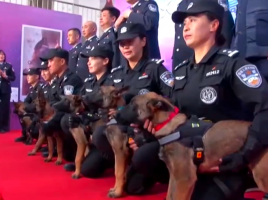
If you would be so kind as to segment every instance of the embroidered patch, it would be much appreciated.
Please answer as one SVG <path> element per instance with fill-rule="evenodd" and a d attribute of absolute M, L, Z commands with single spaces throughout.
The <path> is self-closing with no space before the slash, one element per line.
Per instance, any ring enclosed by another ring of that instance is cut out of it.
<path fill-rule="evenodd" d="M 262 78 L 256 66 L 251 64 L 248 64 L 243 66 L 236 71 L 236 75 L 240 80 L 242 83 L 251 88 L 258 88 L 262 83 Z"/>
<path fill-rule="evenodd" d="M 72 95 L 74 90 L 74 87 L 71 85 L 67 85 L 63 87 L 64 90 L 64 94 L 67 95 Z"/>
<path fill-rule="evenodd" d="M 146 74 L 144 74 L 138 78 L 139 80 L 148 78 L 149 76 Z"/>
<path fill-rule="evenodd" d="M 153 12 L 157 12 L 157 6 L 153 4 L 149 4 L 148 6 L 149 10 Z"/>
<path fill-rule="evenodd" d="M 206 87 L 202 89 L 200 93 L 200 99 L 206 104 L 211 104 L 215 102 L 217 98 L 217 94 L 216 90 L 212 87 Z"/>
<path fill-rule="evenodd" d="M 126 33 L 127 32 L 127 28 L 126 27 L 122 27 L 120 31 L 120 33 Z"/>
<path fill-rule="evenodd" d="M 170 87 L 173 87 L 174 83 L 174 78 L 172 73 L 168 71 L 164 72 L 164 73 L 160 75 L 160 79 L 167 85 Z"/>
<path fill-rule="evenodd" d="M 116 79 L 115 78 L 114 83 L 119 83 L 123 80 L 120 79 Z"/>
<path fill-rule="evenodd" d="M 193 2 L 192 2 L 188 5 L 187 10 L 189 9 L 193 6 Z"/>
<path fill-rule="evenodd" d="M 174 78 L 177 80 L 181 80 L 185 78 L 185 76 L 178 76 Z"/>
<path fill-rule="evenodd" d="M 150 92 L 148 89 L 141 89 L 138 93 L 138 95 L 142 95 L 146 94 Z"/>
<path fill-rule="evenodd" d="M 219 75 L 220 74 L 220 70 L 213 70 L 211 71 L 206 73 L 206 77 L 212 76 L 215 75 Z"/>

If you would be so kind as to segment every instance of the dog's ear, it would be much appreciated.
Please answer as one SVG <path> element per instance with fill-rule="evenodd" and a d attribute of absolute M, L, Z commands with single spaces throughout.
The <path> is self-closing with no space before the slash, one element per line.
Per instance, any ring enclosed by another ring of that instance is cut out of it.
<path fill-rule="evenodd" d="M 160 107 L 162 107 L 164 102 L 160 100 L 156 99 L 152 99 L 147 102 L 147 107 L 153 111 L 155 112 L 156 111 L 160 109 L 162 108 Z"/>
<path fill-rule="evenodd" d="M 124 87 L 115 91 L 113 95 L 116 97 L 121 97 L 124 93 L 128 91 L 130 87 L 129 86 L 125 86 L 127 87 Z"/>
<path fill-rule="evenodd" d="M 73 100 L 75 101 L 73 102 L 80 103 L 82 102 L 82 97 L 78 95 L 74 95 Z"/>

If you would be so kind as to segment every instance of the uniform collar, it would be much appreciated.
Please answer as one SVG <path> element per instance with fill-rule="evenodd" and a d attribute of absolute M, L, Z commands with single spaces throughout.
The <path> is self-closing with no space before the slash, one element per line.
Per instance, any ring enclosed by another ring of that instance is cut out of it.
<path fill-rule="evenodd" d="M 106 79 L 107 81 L 107 75 L 108 77 L 109 73 L 107 70 L 104 75 L 103 73 L 103 75 L 98 81 L 95 76 L 95 80 L 96 82 L 99 86 L 103 85 L 104 81 L 105 82 Z"/>
<path fill-rule="evenodd" d="M 64 73 L 63 73 L 61 77 L 58 77 L 58 78 L 60 82 L 64 79 L 66 79 L 67 75 L 71 72 L 69 69 L 70 68 L 67 68 Z"/>
<path fill-rule="evenodd" d="M 40 83 L 39 80 L 34 87 L 32 86 L 31 85 L 30 89 L 37 90 L 38 87 Z"/>
<path fill-rule="evenodd" d="M 110 27 L 106 29 L 105 28 L 104 33 L 110 32 L 108 31 L 110 30 L 114 27 Z"/>
<path fill-rule="evenodd" d="M 76 44 L 72 47 L 72 49 L 77 47 L 78 46 L 82 44 L 80 42 Z"/>
<path fill-rule="evenodd" d="M 131 6 L 131 9 L 135 7 L 139 2 L 138 0 L 136 3 Z"/>
<path fill-rule="evenodd" d="M 220 49 L 220 47 L 215 45 L 213 46 L 212 46 L 210 50 L 208 52 L 198 64 L 204 64 L 208 62 Z M 196 65 L 195 60 L 195 59 L 194 55 L 190 58 L 189 62 L 190 60 L 190 63 L 194 65 L 195 63 Z"/>
<path fill-rule="evenodd" d="M 92 36 L 85 41 L 90 41 L 97 36 L 95 35 L 93 36 Z"/>
<path fill-rule="evenodd" d="M 142 70 L 144 66 L 147 62 L 149 60 L 145 59 L 142 58 L 136 65 L 133 69 L 134 71 L 138 72 Z M 126 74 L 128 70 L 132 70 L 131 69 L 128 64 L 127 68 L 126 66 L 124 70 L 125 72 Z"/>

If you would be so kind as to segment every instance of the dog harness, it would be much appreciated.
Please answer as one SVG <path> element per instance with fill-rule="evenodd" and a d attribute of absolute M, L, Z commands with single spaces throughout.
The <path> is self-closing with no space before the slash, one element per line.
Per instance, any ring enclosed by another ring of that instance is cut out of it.
<path fill-rule="evenodd" d="M 179 142 L 185 146 L 191 148 L 193 148 L 194 152 L 194 161 L 195 165 L 199 166 L 203 161 L 204 159 L 204 146 L 202 138 L 209 128 L 211 128 L 213 124 L 211 121 L 207 121 L 198 119 L 196 116 L 191 116 L 191 118 L 186 121 L 186 123 L 178 127 L 173 133 L 162 138 L 158 140 L 159 144 L 163 146 L 172 142 Z"/>

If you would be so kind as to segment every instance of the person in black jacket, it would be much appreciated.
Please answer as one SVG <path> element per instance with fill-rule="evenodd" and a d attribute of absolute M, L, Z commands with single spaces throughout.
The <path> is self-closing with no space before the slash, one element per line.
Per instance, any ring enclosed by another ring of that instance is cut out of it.
<path fill-rule="evenodd" d="M 11 64 L 6 62 L 6 55 L 4 51 L 0 49 L 0 133 L 4 133 L 9 131 L 9 122 L 10 116 L 9 118 L 10 108 L 11 86 L 11 82 L 16 80 L 16 78 L 14 70 Z"/>

